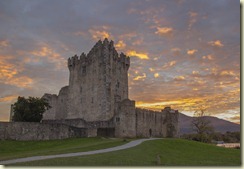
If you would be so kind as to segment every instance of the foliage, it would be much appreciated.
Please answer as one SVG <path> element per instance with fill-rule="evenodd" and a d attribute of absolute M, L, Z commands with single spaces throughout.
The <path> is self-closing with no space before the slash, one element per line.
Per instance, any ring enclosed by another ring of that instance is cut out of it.
<path fill-rule="evenodd" d="M 214 129 L 210 122 L 210 121 L 205 118 L 206 114 L 205 115 L 205 110 L 201 108 L 200 111 L 195 111 L 194 116 L 195 114 L 195 116 L 192 121 L 192 125 L 193 129 L 197 134 L 192 138 L 194 138 L 193 140 L 197 141 L 206 142 L 210 142 L 211 140 L 211 133 L 215 132 L 214 131 Z"/>
<path fill-rule="evenodd" d="M 31 97 L 27 98 L 21 97 L 19 96 L 16 103 L 14 103 L 13 108 L 14 115 L 13 116 L 13 121 L 30 122 L 40 122 L 43 116 L 43 114 L 46 110 L 50 108 L 50 106 L 48 102 L 43 98 Z"/>
<path fill-rule="evenodd" d="M 207 137 L 203 138 L 198 138 L 201 136 L 198 134 L 184 134 L 180 137 L 182 138 L 195 141 L 209 142 L 214 141 L 224 141 L 226 143 L 240 143 L 240 132 L 228 132 L 224 133 L 214 132 L 209 135 L 204 135 Z M 202 139 L 204 140 L 201 140 Z"/>
<path fill-rule="evenodd" d="M 212 139 L 216 141 L 224 141 L 226 143 L 240 143 L 240 132 L 227 132 L 223 134 L 221 133 L 213 133 L 212 135 Z"/>
<path fill-rule="evenodd" d="M 164 139 L 158 140 L 147 141 L 135 147 L 118 151 L 111 152 L 107 153 L 83 156 L 64 158 L 57 158 L 53 159 L 20 163 L 14 164 L 17 166 L 145 166 L 159 166 L 157 165 L 166 166 L 241 166 L 241 149 L 229 149 L 203 143 L 190 141 L 182 139 Z M 160 159 L 156 158 L 159 157 Z"/>

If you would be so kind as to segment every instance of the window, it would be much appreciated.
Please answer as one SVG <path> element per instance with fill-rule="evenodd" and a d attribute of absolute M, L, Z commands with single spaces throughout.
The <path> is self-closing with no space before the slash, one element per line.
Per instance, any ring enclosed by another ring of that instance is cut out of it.
<path fill-rule="evenodd" d="M 120 118 L 118 117 L 116 117 L 116 122 L 120 122 Z"/>
<path fill-rule="evenodd" d="M 86 73 L 86 67 L 82 67 L 82 72 L 85 73 Z"/>

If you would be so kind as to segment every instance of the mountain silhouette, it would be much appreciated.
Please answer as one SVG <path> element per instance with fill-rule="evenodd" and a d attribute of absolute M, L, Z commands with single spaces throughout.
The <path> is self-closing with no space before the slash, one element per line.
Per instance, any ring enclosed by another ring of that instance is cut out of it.
<path fill-rule="evenodd" d="M 214 131 L 224 133 L 228 131 L 231 132 L 236 132 L 240 131 L 240 125 L 226 120 L 220 119 L 216 117 L 210 116 L 203 117 L 210 121 L 210 124 L 214 127 Z M 181 113 L 179 113 L 179 131 L 180 135 L 185 134 L 194 133 L 193 129 L 192 131 L 192 126 L 191 124 L 192 120 L 196 117 L 191 117 Z"/>

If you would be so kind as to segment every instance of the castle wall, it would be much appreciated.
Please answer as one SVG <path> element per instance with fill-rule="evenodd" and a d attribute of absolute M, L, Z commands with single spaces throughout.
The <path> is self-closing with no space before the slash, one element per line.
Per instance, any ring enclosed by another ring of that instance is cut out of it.
<path fill-rule="evenodd" d="M 139 137 L 166 137 L 167 133 L 166 126 L 166 115 L 165 113 L 148 110 L 144 109 L 136 108 L 135 113 L 136 111 L 136 135 Z"/>
<path fill-rule="evenodd" d="M 44 96 L 42 98 L 46 99 L 51 107 L 51 108 L 45 111 L 43 115 L 43 119 L 54 119 L 52 120 L 56 119 L 56 114 L 58 106 L 57 104 L 58 100 L 58 96 L 54 94 L 53 95 L 51 94 L 44 94 Z"/>
<path fill-rule="evenodd" d="M 114 118 L 115 128 L 115 137 L 136 137 L 136 122 L 135 105 L 135 101 L 132 101 L 128 99 L 126 99 L 119 103 L 118 108 L 118 109 Z"/>
<path fill-rule="evenodd" d="M 47 140 L 62 139 L 76 137 L 87 137 L 88 133 L 87 134 L 87 130 L 88 129 L 71 127 L 63 124 L 45 124 L 33 122 L 0 122 L 0 140 Z"/>
<path fill-rule="evenodd" d="M 115 130 L 115 136 L 118 137 L 177 137 L 178 135 L 178 111 L 173 110 L 169 108 L 164 109 L 162 112 L 160 112 L 149 110 L 137 108 L 135 108 L 135 102 L 128 99 L 126 99 L 119 103 L 118 110 L 116 111 L 116 115 L 114 116 Z"/>
<path fill-rule="evenodd" d="M 69 99 L 68 101 L 69 88 L 70 87 L 66 86 L 62 88 L 61 89 L 59 93 L 58 98 L 56 102 L 56 108 L 55 119 L 63 119 L 67 118 L 68 106 Z"/>

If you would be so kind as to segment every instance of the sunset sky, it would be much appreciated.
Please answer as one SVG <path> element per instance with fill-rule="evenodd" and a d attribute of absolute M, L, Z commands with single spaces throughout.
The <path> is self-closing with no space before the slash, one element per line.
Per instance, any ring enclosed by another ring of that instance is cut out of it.
<path fill-rule="evenodd" d="M 62 87 L 68 84 L 69 73 L 66 62 L 68 58 L 76 54 L 79 55 L 83 52 L 87 53 L 99 39 L 107 38 L 114 41 L 117 51 L 122 52 L 131 57 L 131 65 L 129 71 L 129 98 L 136 101 L 136 106 L 159 110 L 168 105 L 187 115 L 192 115 L 200 107 L 204 107 L 209 115 L 235 122 L 240 124 L 240 1 L 234 0 L 4 0 L 0 0 L 0 121 L 9 121 L 10 104 L 15 102 L 18 96 L 31 96 L 40 97 L 45 93 L 57 94 Z"/>

